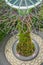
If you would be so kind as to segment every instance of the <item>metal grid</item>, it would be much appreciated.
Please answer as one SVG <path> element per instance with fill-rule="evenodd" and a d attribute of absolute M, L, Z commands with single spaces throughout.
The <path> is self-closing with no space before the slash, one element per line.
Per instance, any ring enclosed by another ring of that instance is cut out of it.
<path fill-rule="evenodd" d="M 38 5 L 43 1 L 41 0 L 34 0 L 36 1 L 32 0 L 5 0 L 8 5 L 14 8 L 19 9 L 29 9 L 34 7 Z"/>

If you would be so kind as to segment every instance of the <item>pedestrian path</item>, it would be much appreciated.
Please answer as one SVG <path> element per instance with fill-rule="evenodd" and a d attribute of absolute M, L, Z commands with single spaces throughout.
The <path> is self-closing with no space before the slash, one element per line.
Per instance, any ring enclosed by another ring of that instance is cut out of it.
<path fill-rule="evenodd" d="M 40 49 L 38 56 L 34 59 L 30 61 L 22 61 L 16 58 L 13 53 L 12 51 L 12 47 L 14 43 L 17 38 L 15 35 L 10 38 L 7 43 L 5 47 L 5 54 L 6 58 L 10 63 L 12 65 L 40 65 L 43 61 L 43 39 L 39 36 L 35 34 L 32 33 L 31 35 L 32 37 L 33 38 L 38 42 Z"/>

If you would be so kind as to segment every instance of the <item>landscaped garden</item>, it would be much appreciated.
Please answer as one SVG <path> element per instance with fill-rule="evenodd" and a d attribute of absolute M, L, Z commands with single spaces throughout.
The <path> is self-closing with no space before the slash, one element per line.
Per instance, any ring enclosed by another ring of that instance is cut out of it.
<path fill-rule="evenodd" d="M 2 41 L 5 36 L 9 33 L 11 33 L 9 32 L 13 29 L 12 28 L 14 29 L 15 28 L 14 23 L 16 19 L 15 20 L 16 15 L 13 15 L 13 13 L 16 14 L 16 13 L 13 9 L 12 14 L 10 11 L 9 6 L 8 7 L 5 3 L 5 1 L 1 0 L 0 5 L 0 41 Z M 10 12 L 11 13 L 12 16 L 10 16 Z M 12 21 L 11 19 L 12 17 Z"/>
<path fill-rule="evenodd" d="M 43 47 L 42 49 L 43 45 L 42 42 L 43 44 L 43 40 L 41 36 L 39 35 L 38 35 L 41 31 L 42 34 L 43 31 L 43 3 L 40 5 L 33 8 L 26 10 L 22 10 L 21 8 L 21 10 L 13 8 L 12 8 L 8 5 L 7 4 L 5 1 L 6 0 L 0 0 L 0 46 L 2 43 L 2 46 L 0 47 L 4 48 L 4 51 L 3 53 L 4 55 L 11 65 L 29 65 L 27 64 L 32 65 L 34 65 L 36 62 L 36 65 L 40 65 L 43 61 L 43 56 L 42 58 L 43 54 L 42 56 L 43 52 Z M 8 0 L 9 1 L 10 3 L 10 0 Z M 40 35 L 42 35 L 43 37 L 43 34 Z M 11 1 L 12 2 L 14 0 Z M 10 35 L 10 39 L 9 37 Z M 6 40 L 7 38 L 7 42 Z M 37 33 L 38 31 L 38 34 Z M 4 47 L 3 46 L 4 44 Z"/>
<path fill-rule="evenodd" d="M 10 31 L 15 29 L 15 25 L 14 27 L 15 23 L 14 25 L 15 22 L 17 13 L 15 9 L 12 8 L 12 9 L 7 5 L 6 4 L 4 0 L 1 0 L 0 3 L 0 40 L 1 42 L 3 38 L 9 33 L 10 33 L 12 32 Z M 36 30 L 38 30 L 43 31 L 43 5 L 39 7 L 39 10 L 37 16 L 38 14 L 38 18 L 34 16 L 32 17 L 31 15 L 32 19 L 32 22 Z M 34 12 L 34 10 L 29 10 L 32 11 Z M 40 23 L 37 22 L 38 20 L 39 22 Z M 35 15 L 35 14 L 34 13 L 34 15 Z M 32 25 L 32 27 L 33 27 L 33 26 Z"/>

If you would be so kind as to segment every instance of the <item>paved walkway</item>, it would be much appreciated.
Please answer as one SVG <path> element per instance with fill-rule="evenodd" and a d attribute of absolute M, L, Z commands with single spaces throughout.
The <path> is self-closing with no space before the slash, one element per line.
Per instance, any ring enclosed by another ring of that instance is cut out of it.
<path fill-rule="evenodd" d="M 6 43 L 10 36 L 8 36 L 3 40 L 2 44 L 0 41 L 1 45 L 0 43 L 0 65 L 11 65 L 7 60 L 4 54 L 4 50 Z M 43 39 L 43 32 L 40 32 L 40 35 L 38 32 L 39 36 L 41 36 Z M 23 65 L 23 63 L 21 64 Z M 25 62 L 25 64 L 26 64 L 26 63 Z"/>
<path fill-rule="evenodd" d="M 6 58 L 10 63 L 12 65 L 40 65 L 43 61 L 43 40 L 40 36 L 33 34 L 32 33 L 32 37 L 38 42 L 40 49 L 38 56 L 34 59 L 30 61 L 22 61 L 17 59 L 14 55 L 12 51 L 12 47 L 16 39 L 16 36 L 15 35 L 13 36 L 9 39 L 5 48 L 5 52 Z"/>
<path fill-rule="evenodd" d="M 5 52 L 5 46 L 7 41 L 10 37 L 9 35 L 8 37 L 4 37 L 6 38 L 2 41 L 4 42 L 0 42 L 0 65 L 11 65 L 6 58 L 5 55 L 4 50 Z"/>
<path fill-rule="evenodd" d="M 33 32 L 38 35 L 42 38 L 43 38 L 43 31 L 41 32 L 42 31 L 37 31 L 35 32 L 37 33 Z"/>

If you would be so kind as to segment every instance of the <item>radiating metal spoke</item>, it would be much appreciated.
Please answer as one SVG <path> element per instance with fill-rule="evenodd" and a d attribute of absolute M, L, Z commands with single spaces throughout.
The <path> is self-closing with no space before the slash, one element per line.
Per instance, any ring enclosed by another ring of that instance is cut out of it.
<path fill-rule="evenodd" d="M 27 12 L 28 11 L 28 8 L 29 6 L 26 0 L 23 1 L 25 2 L 25 6 L 22 6 L 23 3 L 22 4 L 23 0 L 21 0 L 18 6 L 16 5 L 18 7 L 18 11 L 19 11 L 19 16 L 17 15 L 16 20 L 15 20 L 16 23 L 16 21 L 20 15 L 20 12 L 23 7 L 25 9 L 24 7 L 26 7 L 26 10 L 22 10 L 23 11 L 25 12 L 26 11 Z M 32 13 L 32 16 L 36 17 L 39 20 L 38 15 L 37 15 L 37 8 L 36 5 L 38 2 L 40 2 L 40 0 L 36 0 L 37 1 L 36 4 L 32 0 L 29 0 L 30 3 L 31 3 L 30 6 L 31 6 L 31 4 L 32 4 L 33 7 L 34 7 L 35 13 Z M 27 15 L 30 16 L 28 14 L 26 15 L 26 13 L 25 13 L 25 16 L 23 17 L 22 21 L 21 20 L 22 24 L 21 24 L 22 29 L 24 33 L 24 30 L 23 29 L 24 29 L 24 24 L 26 23 L 24 22 L 26 17 L 27 17 Z M 33 27 L 34 27 L 35 30 L 34 23 L 32 21 L 30 17 L 28 18 L 28 20 L 26 20 L 27 23 L 29 23 L 29 19 Z M 13 3 L 14 6 L 16 3 L 18 4 L 19 0 L 15 0 L 15 2 Z M 11 22 L 12 22 L 12 18 L 11 17 L 15 15 L 13 15 L 9 17 L 11 18 Z M 37 21 L 37 24 L 39 25 L 39 23 L 38 23 L 39 21 Z M 14 0 L 9 0 L 9 2 Z M 17 29 L 17 26 L 16 27 L 15 30 Z M 10 15 L 13 13 L 11 12 Z M 19 23 L 17 24 L 18 25 Z M 28 28 L 29 29 L 29 27 Z M 16 8 L 16 7 L 15 7 Z M 30 7 L 31 8 L 31 7 Z M 21 9 L 20 8 L 21 8 Z M 22 16 L 22 15 L 21 15 Z M 27 30 L 26 30 L 27 31 Z"/>
<path fill-rule="evenodd" d="M 18 1 L 19 0 L 17 0 L 12 4 L 16 4 Z"/>
<path fill-rule="evenodd" d="M 35 5 L 32 0 L 28 0 L 34 5 L 36 16 L 37 14 L 37 10 L 36 12 L 37 9 Z"/>
<path fill-rule="evenodd" d="M 9 2 L 13 0 L 8 0 Z"/>
<path fill-rule="evenodd" d="M 20 9 L 22 2 L 22 0 L 21 0 L 19 4 L 19 10 L 18 8 L 19 15 L 20 17 Z"/>
<path fill-rule="evenodd" d="M 25 3 L 28 9 L 27 1 L 25 0 Z"/>
<path fill-rule="evenodd" d="M 37 2 L 39 1 L 41 0 L 37 0 Z"/>
<path fill-rule="evenodd" d="M 21 0 L 19 6 L 20 7 L 22 3 L 22 0 Z"/>
<path fill-rule="evenodd" d="M 35 5 L 32 0 L 28 0 L 34 5 Z"/>

